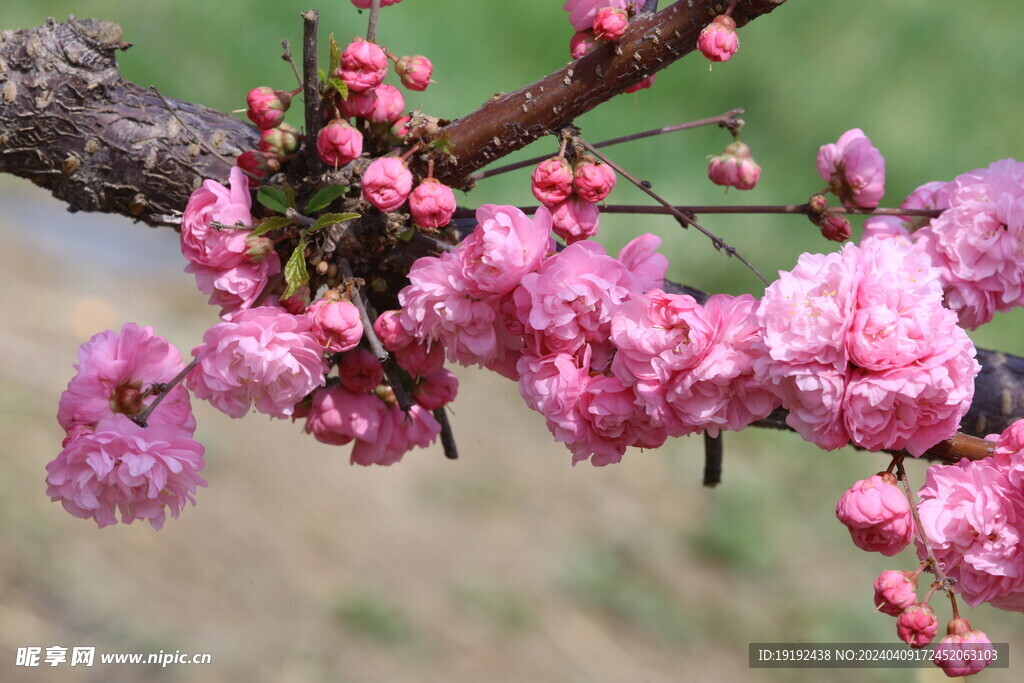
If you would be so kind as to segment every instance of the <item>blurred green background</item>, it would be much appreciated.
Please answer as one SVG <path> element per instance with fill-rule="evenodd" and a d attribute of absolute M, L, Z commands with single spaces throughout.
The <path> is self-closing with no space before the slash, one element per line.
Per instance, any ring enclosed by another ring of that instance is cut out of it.
<path fill-rule="evenodd" d="M 79 344 L 95 332 L 130 320 L 153 325 L 187 354 L 216 317 L 185 273 L 173 231 L 148 229 L 115 217 L 64 213 L 61 205 L 25 181 L 0 176 L 0 281 L 8 295 L 1 298 L 0 416 L 6 453 L 0 488 L 0 680 L 360 681 L 369 680 L 945 680 L 932 670 L 749 670 L 746 662 L 748 642 L 893 641 L 893 619 L 872 612 L 870 581 L 883 569 L 913 567 L 910 553 L 889 560 L 855 550 L 833 515 L 835 500 L 855 480 L 885 467 L 883 459 L 849 450 L 824 454 L 792 435 L 750 431 L 726 437 L 725 483 L 713 492 L 700 488 L 701 440 L 680 438 L 651 453 L 630 452 L 619 466 L 571 468 L 569 453 L 551 441 L 540 418 L 521 405 L 514 384 L 465 369 L 453 419 L 464 458 L 446 463 L 438 447 L 408 455 L 396 468 L 348 468 L 346 451 L 319 445 L 292 426 L 255 417 L 235 422 L 196 402 L 199 436 L 207 446 L 209 488 L 160 534 L 140 525 L 103 529 L 73 518 L 43 496 L 44 464 L 58 452 L 62 435 L 53 417 Z M 741 49 L 731 62 L 714 66 L 690 56 L 659 75 L 654 89 L 620 97 L 577 121 L 590 141 L 745 108 L 744 137 L 764 171 L 755 191 L 726 193 L 706 180 L 707 159 L 730 141 L 719 128 L 677 133 L 609 149 L 611 156 L 676 203 L 800 203 L 823 185 L 813 165 L 817 148 L 860 126 L 887 158 L 887 205 L 897 205 L 913 188 L 1009 157 L 1024 158 L 1023 6 L 1005 1 L 792 1 L 741 31 Z M 9 0 L 0 7 L 0 30 L 32 26 L 73 13 L 116 21 L 135 47 L 118 57 L 126 79 L 222 110 L 238 109 L 253 86 L 292 87 L 291 69 L 279 59 L 281 38 L 300 44 L 302 2 L 179 2 Z M 383 11 L 379 40 L 398 54 L 425 54 L 434 61 L 436 86 L 407 96 L 408 105 L 441 117 L 458 118 L 498 92 L 517 89 L 566 63 L 571 32 L 559 0 L 407 2 Z M 710 291 L 761 293 L 754 276 L 669 219 L 605 216 L 600 239 L 612 251 L 642 231 L 661 235 L 674 279 Z M 702 223 L 738 248 L 767 275 L 792 267 L 801 251 L 832 249 L 802 217 L 707 216 Z M 21 669 L 12 666 L 17 647 L 94 645 L 106 652 L 211 652 L 212 665 Z M 528 169 L 484 181 L 463 203 L 529 203 Z M 1019 656 L 1024 640 L 1022 616 L 981 608 L 967 617 Z M 1017 311 L 972 334 L 978 344 L 1024 355 L 1024 319 Z M 322 31 L 345 41 L 365 31 L 366 17 L 344 0 L 320 6 Z M 647 203 L 641 194 L 621 182 L 610 199 L 616 203 Z M 508 160 L 555 151 L 553 141 L 543 139 Z M 1017 666 L 984 674 L 989 680 L 1020 680 Z"/>

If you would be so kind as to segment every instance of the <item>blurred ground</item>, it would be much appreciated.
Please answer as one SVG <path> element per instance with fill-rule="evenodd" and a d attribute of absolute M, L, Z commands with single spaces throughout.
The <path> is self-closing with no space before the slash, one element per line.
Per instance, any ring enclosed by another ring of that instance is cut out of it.
<path fill-rule="evenodd" d="M 855 550 L 833 516 L 835 500 L 852 481 L 884 466 L 880 459 L 848 450 L 824 454 L 789 434 L 753 432 L 727 436 L 724 484 L 715 491 L 702 490 L 700 439 L 679 439 L 652 453 L 631 452 L 620 466 L 576 468 L 507 381 L 466 370 L 452 419 L 463 458 L 448 463 L 438 448 L 411 453 L 398 467 L 350 468 L 346 450 L 319 445 L 294 425 L 254 416 L 236 422 L 197 402 L 198 436 L 207 446 L 209 489 L 159 533 L 139 524 L 99 530 L 44 497 L 44 466 L 59 450 L 56 401 L 71 375 L 76 346 L 97 331 L 129 321 L 152 325 L 186 355 L 216 317 L 183 269 L 175 234 L 104 216 L 73 215 L 26 182 L 0 176 L 0 421 L 4 468 L 0 491 L 0 681 L 517 681 L 946 680 L 935 671 L 748 670 L 748 642 L 892 641 L 892 618 L 871 612 L 871 581 L 882 569 L 912 567 L 910 554 L 889 560 Z M 724 202 L 800 202 L 821 184 L 812 167 L 817 146 L 860 124 L 888 157 L 893 203 L 918 184 L 1024 153 L 1018 82 L 1020 11 L 992 22 L 1000 3 L 980 1 L 962 9 L 909 0 L 879 20 L 891 3 L 865 0 L 850 17 L 845 3 L 791 3 L 745 32 L 737 62 L 714 67 L 689 59 L 661 76 L 655 90 L 621 99 L 583 121 L 595 139 L 746 107 L 749 141 L 766 172 L 757 191 Z M 244 1 L 227 9 L 204 2 L 147 5 L 109 0 L 102 2 L 12 2 L 0 8 L 0 28 L 19 28 L 71 11 L 119 21 L 137 47 L 120 58 L 130 79 L 226 110 L 239 106 L 248 87 L 289 77 L 277 56 L 277 39 L 297 33 L 299 4 Z M 435 59 L 437 81 L 421 103 L 443 115 L 458 115 L 499 89 L 512 89 L 564 62 L 568 26 L 550 2 L 484 3 L 446 2 L 460 29 L 457 38 L 435 30 L 434 3 L 409 1 L 382 25 L 386 41 Z M 615 155 L 679 201 L 721 203 L 723 194 L 703 179 L 705 157 L 725 146 L 720 130 L 639 143 Z M 675 277 L 708 290 L 757 291 L 747 274 L 667 223 L 619 219 L 602 230 L 613 250 L 642 228 L 663 234 Z M 742 218 L 714 221 L 726 238 L 756 257 L 766 274 L 791 264 L 802 248 L 825 249 L 810 227 L 791 221 Z M 210 652 L 211 665 L 15 668 L 18 646 L 95 646 L 102 652 Z M 1021 615 L 981 609 L 967 617 L 1018 655 L 1024 642 Z M 975 335 L 979 342 L 1023 354 L 1021 317 L 1013 314 Z M 474 191 L 472 201 L 527 202 L 525 171 Z M 363 22 L 341 0 L 324 9 L 323 31 L 357 34 Z M 983 674 L 990 681 L 1020 680 L 1017 668 Z M 984 34 L 986 51 L 964 47 Z M 256 74 L 256 64 L 274 65 L 273 75 Z M 616 201 L 637 202 L 624 187 Z"/>

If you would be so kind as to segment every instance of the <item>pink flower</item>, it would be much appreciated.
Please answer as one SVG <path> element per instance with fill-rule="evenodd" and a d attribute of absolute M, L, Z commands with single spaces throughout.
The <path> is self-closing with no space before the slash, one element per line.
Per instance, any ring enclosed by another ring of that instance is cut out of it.
<path fill-rule="evenodd" d="M 249 309 L 262 292 L 272 276 L 280 271 L 280 259 L 276 252 L 269 252 L 262 260 L 243 263 L 235 267 L 222 270 L 189 264 L 185 270 L 194 274 L 199 290 L 208 295 L 210 304 L 220 306 L 222 317 L 243 309 Z"/>
<path fill-rule="evenodd" d="M 654 289 L 661 289 L 664 285 L 664 278 L 669 265 L 668 257 L 656 252 L 661 243 L 661 239 L 655 235 L 648 233 L 644 233 L 629 241 L 619 252 L 618 259 L 635 278 L 636 289 L 643 292 Z"/>
<path fill-rule="evenodd" d="M 585 31 L 591 29 L 598 10 L 605 7 L 610 7 L 618 9 L 626 9 L 629 0 L 567 0 L 562 8 L 570 13 L 569 20 L 573 27 L 578 31 Z"/>
<path fill-rule="evenodd" d="M 654 424 L 637 403 L 636 394 L 615 376 L 596 375 L 588 380 L 579 395 L 576 411 L 580 417 L 574 439 L 566 444 L 573 453 L 573 464 L 589 458 L 593 466 L 602 466 L 620 461 L 627 447 L 636 446 L 653 449 L 661 446 L 667 437 L 665 428 Z"/>
<path fill-rule="evenodd" d="M 432 231 L 449 224 L 457 206 L 455 195 L 451 188 L 432 178 L 428 178 L 423 180 L 409 196 L 410 210 L 414 224 L 423 229 Z"/>
<path fill-rule="evenodd" d="M 628 94 L 637 92 L 643 89 L 648 89 L 652 87 L 656 76 L 656 74 L 652 74 L 635 84 L 625 89 L 624 93 Z"/>
<path fill-rule="evenodd" d="M 953 618 L 947 626 L 947 635 L 935 646 L 933 660 L 948 677 L 964 677 L 978 673 L 996 660 L 996 651 L 985 633 L 971 628 L 968 620 L 961 618 Z"/>
<path fill-rule="evenodd" d="M 862 244 L 869 239 L 894 239 L 907 246 L 911 243 L 911 235 L 899 218 L 892 216 L 871 216 L 865 220 L 862 226 L 863 230 L 861 242 Z"/>
<path fill-rule="evenodd" d="M 208 400 L 217 408 L 231 417 L 243 417 L 253 406 L 260 412 L 279 418 L 291 416 L 295 404 L 316 388 L 324 384 L 326 369 L 321 347 L 311 332 L 308 317 L 292 315 L 278 308 L 260 307 L 237 312 L 224 321 L 212 327 L 203 335 L 204 343 L 191 351 L 199 364 L 188 376 L 188 384 L 197 397 Z"/>
<path fill-rule="evenodd" d="M 433 66 L 429 59 L 421 55 L 405 56 L 399 59 L 396 64 L 396 71 L 405 87 L 414 91 L 424 91 L 430 85 Z"/>
<path fill-rule="evenodd" d="M 897 617 L 907 608 L 916 603 L 917 574 L 909 571 L 888 570 L 881 573 L 874 583 L 874 602 L 880 612 Z"/>
<path fill-rule="evenodd" d="M 553 206 L 551 213 L 552 231 L 564 240 L 567 245 L 590 238 L 597 234 L 599 227 L 599 210 L 596 204 L 591 203 L 574 194 L 564 201 Z"/>
<path fill-rule="evenodd" d="M 897 633 L 900 639 L 913 648 L 922 648 L 931 643 L 938 628 L 938 620 L 932 608 L 927 603 L 915 603 L 901 612 L 897 618 Z"/>
<path fill-rule="evenodd" d="M 362 9 L 370 9 L 372 0 L 351 0 L 352 4 L 357 8 Z M 381 0 L 379 7 L 388 7 L 399 3 L 403 0 Z"/>
<path fill-rule="evenodd" d="M 342 354 L 341 358 L 337 365 L 339 378 L 346 389 L 351 392 L 358 394 L 371 392 L 384 381 L 384 370 L 374 354 L 365 349 L 356 349 Z"/>
<path fill-rule="evenodd" d="M 822 146 L 817 157 L 817 167 L 822 178 L 829 183 L 831 189 L 849 209 L 859 207 L 872 209 L 877 207 L 884 193 L 885 175 L 885 161 L 881 154 L 871 143 L 860 128 L 848 130 L 835 143 Z"/>
<path fill-rule="evenodd" d="M 390 407 L 382 417 L 379 432 L 375 440 L 357 439 L 351 454 L 351 463 L 366 466 L 375 464 L 385 466 L 396 463 L 410 450 L 415 447 L 425 448 L 431 444 L 440 432 L 440 425 L 429 411 L 418 405 L 414 405 L 407 415 L 397 406 Z"/>
<path fill-rule="evenodd" d="M 537 268 L 546 254 L 550 243 L 551 219 L 547 209 L 538 209 L 532 220 L 516 207 L 486 204 L 479 207 L 475 215 L 478 223 L 472 234 L 464 240 L 457 250 L 467 284 L 479 292 L 500 295 L 511 292 L 526 275 Z"/>
<path fill-rule="evenodd" d="M 204 466 L 204 447 L 176 426 L 153 424 L 146 428 L 139 427 L 125 415 L 115 414 L 100 420 L 94 431 L 82 434 L 68 443 L 57 457 L 47 465 L 47 495 L 54 501 L 59 500 L 68 512 L 76 517 L 93 519 L 99 527 L 116 524 L 120 513 L 120 521 L 129 524 L 138 519 L 147 519 L 157 531 L 163 526 L 168 509 L 176 519 L 187 501 L 195 504 L 196 488 L 207 483 L 198 473 Z"/>
<path fill-rule="evenodd" d="M 262 131 L 258 149 L 269 155 L 281 157 L 297 152 L 301 136 L 297 129 L 286 123 L 281 123 L 277 127 Z"/>
<path fill-rule="evenodd" d="M 572 192 L 573 184 L 573 172 L 568 162 L 562 157 L 553 157 L 539 163 L 531 175 L 531 190 L 538 201 L 551 209 L 568 198 Z"/>
<path fill-rule="evenodd" d="M 345 49 L 341 55 L 340 65 L 337 71 L 337 76 L 343 80 L 351 92 L 362 92 L 373 89 L 382 83 L 387 74 L 388 61 L 383 49 L 373 43 L 366 41 L 360 37 L 356 37 Z"/>
<path fill-rule="evenodd" d="M 537 357 L 533 356 L 521 358 L 518 365 L 520 394 L 527 406 L 543 415 L 551 432 L 560 443 L 574 441 L 578 420 L 577 405 L 581 394 L 589 379 L 589 369 L 590 359 L 589 348 L 584 348 L 579 356 L 568 353 L 560 353 Z"/>
<path fill-rule="evenodd" d="M 629 22 L 627 12 L 623 9 L 607 6 L 599 9 L 595 15 L 592 28 L 596 37 L 611 42 L 617 42 L 624 34 Z"/>
<path fill-rule="evenodd" d="M 326 353 L 335 353 L 348 351 L 356 347 L 362 339 L 363 327 L 358 309 L 350 301 L 329 301 L 325 299 L 319 299 L 307 309 L 305 314 L 311 323 L 310 332 Z"/>
<path fill-rule="evenodd" d="M 248 110 L 247 115 L 251 121 L 264 131 L 282 124 L 286 112 L 290 105 L 291 96 L 287 92 L 277 91 L 265 86 L 256 88 L 250 91 L 247 97 Z"/>
<path fill-rule="evenodd" d="M 1020 476 L 1024 468 L 1024 455 L 1019 451 L 1008 454 L 1006 449 L 1000 449 L 994 457 L 974 462 L 964 460 L 952 466 L 934 465 L 927 470 L 925 485 L 919 492 L 920 503 L 918 507 L 923 532 L 944 572 L 956 580 L 954 588 L 971 607 L 988 602 L 1002 609 L 1024 612 L 1024 488 Z M 924 557 L 924 550 L 919 545 L 918 556 Z"/>
<path fill-rule="evenodd" d="M 893 556 L 907 547 L 913 537 L 914 525 L 909 503 L 903 492 L 897 485 L 894 475 L 883 473 L 855 483 L 839 500 L 836 510 L 837 518 L 848 527 L 854 544 L 861 549 L 871 552 L 879 552 L 887 556 Z"/>
<path fill-rule="evenodd" d="M 371 393 L 353 393 L 337 385 L 319 389 L 314 392 L 311 406 L 304 429 L 306 433 L 312 433 L 318 441 L 332 445 L 344 445 L 355 439 L 362 439 L 371 442 L 377 441 L 381 423 L 386 419 L 387 407 L 378 397 Z"/>
<path fill-rule="evenodd" d="M 154 396 L 143 398 L 143 394 L 155 384 L 170 382 L 185 366 L 177 349 L 155 333 L 151 327 L 140 327 L 134 323 L 126 323 L 119 333 L 109 330 L 97 334 L 78 349 L 79 362 L 75 367 L 77 372 L 60 398 L 57 419 L 63 429 L 70 433 L 80 426 L 94 430 L 99 422 L 116 414 L 137 415 L 153 402 Z M 148 424 L 175 427 L 184 436 L 192 436 L 196 425 L 192 414 L 188 392 L 181 385 L 175 386 L 148 418 Z"/>
<path fill-rule="evenodd" d="M 949 193 L 950 183 L 939 181 L 933 181 L 920 186 L 913 191 L 900 205 L 901 209 L 943 210 L 949 207 Z M 905 215 L 900 217 L 904 222 L 911 224 L 914 230 L 930 223 L 931 219 L 924 216 Z"/>
<path fill-rule="evenodd" d="M 401 310 L 391 310 L 380 314 L 374 323 L 373 327 L 375 333 L 385 349 L 392 352 L 405 347 L 412 343 L 413 338 L 401 324 Z"/>
<path fill-rule="evenodd" d="M 727 61 L 737 52 L 739 45 L 738 35 L 736 31 L 736 22 L 728 15 L 719 15 L 701 31 L 697 43 L 698 50 L 708 59 L 713 62 L 722 62 Z"/>
<path fill-rule="evenodd" d="M 407 199 L 412 188 L 413 177 L 404 161 L 396 157 L 381 157 L 372 162 L 363 174 L 362 181 L 362 197 L 383 212 L 390 212 L 399 208 Z"/>
<path fill-rule="evenodd" d="M 376 89 L 363 92 L 350 92 L 348 97 L 341 101 L 340 106 L 342 116 L 346 118 L 357 117 L 366 119 L 370 117 L 374 110 L 377 104 Z"/>
<path fill-rule="evenodd" d="M 330 122 L 319 131 L 317 138 L 317 151 L 322 161 L 329 166 L 337 167 L 346 165 L 360 156 L 363 149 L 363 135 L 345 120 L 337 119 Z"/>
<path fill-rule="evenodd" d="M 570 41 L 570 55 L 574 60 L 579 59 L 594 50 L 600 44 L 591 30 L 575 32 Z"/>
<path fill-rule="evenodd" d="M 428 376 L 437 373 L 442 369 L 445 358 L 445 349 L 439 344 L 430 345 L 417 341 L 394 352 L 395 362 L 414 377 Z"/>
<path fill-rule="evenodd" d="M 585 158 L 582 162 L 576 165 L 573 177 L 573 188 L 576 194 L 588 202 L 595 203 L 604 200 L 614 187 L 616 183 L 615 171 L 607 164 L 596 162 Z"/>
<path fill-rule="evenodd" d="M 395 122 L 402 116 L 405 108 L 404 98 L 398 89 L 388 84 L 383 84 L 374 89 L 359 93 L 353 93 L 341 103 L 341 112 L 346 117 L 359 117 L 375 123 L 388 124 Z"/>
<path fill-rule="evenodd" d="M 413 389 L 413 396 L 418 404 L 431 411 L 438 409 L 451 402 L 455 399 L 458 387 L 458 381 L 454 374 L 445 369 L 443 369 L 435 373 L 421 377 Z"/>
<path fill-rule="evenodd" d="M 717 185 L 736 187 L 741 190 L 749 190 L 755 187 L 759 179 L 761 170 L 758 164 L 753 160 L 748 146 L 741 142 L 737 141 L 727 146 L 721 155 L 713 157 L 709 163 L 708 176 Z"/>
<path fill-rule="evenodd" d="M 193 264 L 222 270 L 238 266 L 244 259 L 246 238 L 248 231 L 236 229 L 218 229 L 211 226 L 214 222 L 229 226 L 252 226 L 250 186 L 241 169 L 235 167 L 230 170 L 230 190 L 214 180 L 205 180 L 200 188 L 194 191 L 188 201 L 182 219 L 180 241 L 182 253 Z"/>

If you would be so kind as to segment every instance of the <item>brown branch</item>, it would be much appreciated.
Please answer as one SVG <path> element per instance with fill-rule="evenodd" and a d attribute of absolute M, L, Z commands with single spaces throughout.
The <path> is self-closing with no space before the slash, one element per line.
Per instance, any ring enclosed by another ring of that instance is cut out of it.
<path fill-rule="evenodd" d="M 305 105 L 305 132 L 304 147 L 308 172 L 311 177 L 318 178 L 326 168 L 316 149 L 317 139 L 322 124 L 320 90 L 317 62 L 317 35 L 319 14 L 317 10 L 310 10 L 301 14 L 304 24 L 303 53 L 303 93 Z"/>

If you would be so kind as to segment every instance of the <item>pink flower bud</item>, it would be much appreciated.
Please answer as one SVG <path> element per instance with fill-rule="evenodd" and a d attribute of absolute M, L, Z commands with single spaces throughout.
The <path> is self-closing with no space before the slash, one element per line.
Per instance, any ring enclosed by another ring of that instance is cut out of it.
<path fill-rule="evenodd" d="M 438 372 L 421 378 L 412 391 L 415 401 L 424 408 L 431 411 L 442 407 L 455 399 L 458 387 L 458 381 L 454 374 L 446 369 L 442 369 Z"/>
<path fill-rule="evenodd" d="M 874 602 L 880 612 L 896 617 L 906 609 L 916 602 L 917 575 L 910 571 L 888 570 L 881 573 L 874 583 Z"/>
<path fill-rule="evenodd" d="M 596 162 L 586 156 L 575 168 L 573 182 L 573 188 L 580 197 L 589 202 L 594 203 L 601 201 L 607 197 L 616 183 L 616 176 L 614 170 L 606 164 Z"/>
<path fill-rule="evenodd" d="M 731 57 L 738 50 L 739 44 L 735 21 L 730 17 L 725 15 L 719 15 L 708 25 L 703 29 L 698 38 L 697 47 L 704 56 L 713 62 L 721 62 L 728 61 Z"/>
<path fill-rule="evenodd" d="M 416 91 L 423 91 L 430 85 L 433 66 L 429 59 L 421 55 L 405 56 L 399 59 L 396 64 L 396 70 L 402 82 L 408 89 Z"/>
<path fill-rule="evenodd" d="M 652 74 L 652 75 L 644 79 L 636 84 L 625 89 L 623 93 L 634 93 L 642 89 L 648 89 L 652 87 L 656 74 Z"/>
<path fill-rule="evenodd" d="M 383 49 L 377 45 L 358 37 L 344 49 L 341 55 L 340 65 L 337 71 L 337 76 L 345 82 L 351 92 L 362 92 L 373 89 L 382 83 L 387 74 L 388 61 Z"/>
<path fill-rule="evenodd" d="M 276 158 L 259 151 L 253 150 L 248 150 L 240 154 L 236 159 L 236 163 L 239 168 L 255 176 L 259 179 L 263 179 L 269 174 L 275 173 L 279 168 L 279 163 Z M 249 182 L 250 186 L 258 184 L 258 181 L 250 177 Z"/>
<path fill-rule="evenodd" d="M 346 121 L 338 119 L 329 123 L 319 131 L 317 139 L 317 148 L 320 158 L 327 164 L 334 167 L 346 165 L 361 155 L 363 147 L 363 135 Z"/>
<path fill-rule="evenodd" d="M 926 603 L 914 603 L 897 616 L 897 631 L 899 638 L 913 648 L 922 648 L 931 643 L 938 628 L 938 620 L 932 608 Z"/>
<path fill-rule="evenodd" d="M 424 377 L 438 372 L 442 369 L 445 358 L 445 351 L 441 344 L 435 343 L 428 347 L 425 343 L 416 342 L 394 352 L 395 359 L 398 365 L 414 377 Z"/>
<path fill-rule="evenodd" d="M 432 178 L 427 178 L 409 195 L 409 204 L 414 224 L 421 228 L 432 230 L 448 225 L 456 208 L 456 198 L 451 188 Z"/>
<path fill-rule="evenodd" d="M 574 179 L 573 172 L 568 162 L 562 157 L 553 157 L 539 163 L 531 177 L 531 189 L 537 200 L 550 208 L 566 200 L 572 192 Z"/>
<path fill-rule="evenodd" d="M 708 172 L 709 177 L 715 184 L 734 187 L 741 190 L 749 190 L 754 188 L 758 182 L 761 170 L 759 166 L 752 158 L 748 146 L 741 142 L 737 141 L 727 146 L 721 155 L 713 157 L 709 165 Z"/>
<path fill-rule="evenodd" d="M 553 207 L 551 215 L 553 232 L 569 244 L 592 237 L 598 232 L 599 224 L 599 211 L 597 205 L 584 200 L 573 193 L 568 199 Z"/>
<path fill-rule="evenodd" d="M 385 84 L 373 90 L 360 93 L 354 93 L 341 103 L 342 114 L 347 117 L 359 117 L 375 123 L 392 123 L 402 116 L 405 106 L 404 98 L 399 90 L 393 86 Z"/>
<path fill-rule="evenodd" d="M 362 9 L 370 9 L 372 0 L 351 0 L 352 4 L 357 8 Z M 379 7 L 386 7 L 400 3 L 403 0 L 381 0 Z"/>
<path fill-rule="evenodd" d="M 274 128 L 283 122 L 285 114 L 290 104 L 291 98 L 289 93 L 282 91 L 276 91 L 271 88 L 264 86 L 252 89 L 247 96 L 248 109 L 247 114 L 250 120 L 263 130 Z"/>
<path fill-rule="evenodd" d="M 250 260 L 256 262 L 262 261 L 266 256 L 274 251 L 274 246 L 273 241 L 264 236 L 256 236 L 250 235 L 246 237 L 247 255 Z"/>
<path fill-rule="evenodd" d="M 851 226 L 847 218 L 841 214 L 828 213 L 818 224 L 822 235 L 829 240 L 839 242 L 843 242 L 850 238 L 851 234 Z"/>
<path fill-rule="evenodd" d="M 280 306 L 293 315 L 300 315 L 304 313 L 309 304 L 311 296 L 311 292 L 308 286 L 304 285 L 300 287 L 288 298 L 279 300 Z"/>
<path fill-rule="evenodd" d="M 600 44 L 592 31 L 588 30 L 576 32 L 570 40 L 570 53 L 573 59 L 579 59 L 585 55 L 593 51 Z"/>
<path fill-rule="evenodd" d="M 371 163 L 364 173 L 362 179 L 362 197 L 383 212 L 391 212 L 400 207 L 408 197 L 412 187 L 413 178 L 405 162 L 397 157 L 381 157 Z"/>
<path fill-rule="evenodd" d="M 903 550 L 911 542 L 914 527 L 910 506 L 906 497 L 896 484 L 895 475 L 884 473 L 855 483 L 853 487 L 843 494 L 837 505 L 836 514 L 839 520 L 848 527 L 853 541 L 859 548 L 892 556 Z"/>
<path fill-rule="evenodd" d="M 281 122 L 280 126 L 262 131 L 259 146 L 260 150 L 267 154 L 278 157 L 283 157 L 297 152 L 299 144 L 299 131 L 289 124 Z"/>
<path fill-rule="evenodd" d="M 628 16 L 625 10 L 612 7 L 604 7 L 597 10 L 593 24 L 593 31 L 596 37 L 611 42 L 616 42 L 622 37 L 628 24 Z"/>
<path fill-rule="evenodd" d="M 406 330 L 400 321 L 401 310 L 390 310 L 380 314 L 374 323 L 374 331 L 384 348 L 390 352 L 394 352 L 407 346 L 415 340 Z"/>
<path fill-rule="evenodd" d="M 338 367 L 338 374 L 344 387 L 349 391 L 355 394 L 364 394 L 372 392 L 384 379 L 384 370 L 374 354 L 367 350 L 358 348 L 342 354 Z"/>
<path fill-rule="evenodd" d="M 358 309 L 349 301 L 329 301 L 325 299 L 319 299 L 308 308 L 305 314 L 311 324 L 311 332 L 319 344 L 329 353 L 348 351 L 357 346 L 363 336 L 363 327 Z"/>
<path fill-rule="evenodd" d="M 947 626 L 947 635 L 935 646 L 933 660 L 948 677 L 962 677 L 976 674 L 993 662 L 996 657 L 996 651 L 985 633 L 971 628 L 966 619 L 954 617 Z"/>
<path fill-rule="evenodd" d="M 409 124 L 411 120 L 411 116 L 407 114 L 397 119 L 391 126 L 391 135 L 399 141 L 402 141 L 409 133 Z"/>

